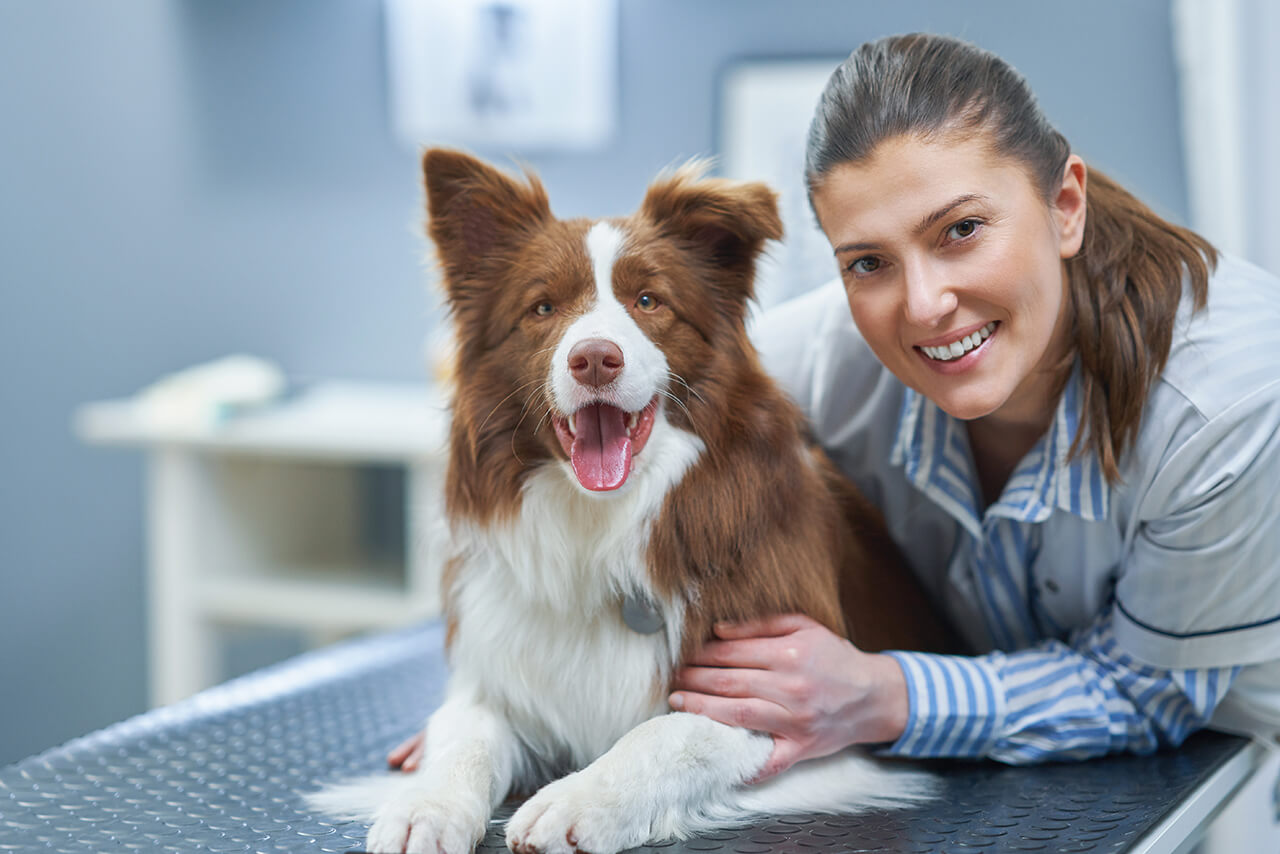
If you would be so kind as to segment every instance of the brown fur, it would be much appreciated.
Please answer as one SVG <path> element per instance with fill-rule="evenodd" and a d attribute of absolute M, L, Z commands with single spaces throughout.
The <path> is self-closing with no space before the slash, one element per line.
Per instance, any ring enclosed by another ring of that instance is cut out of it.
<path fill-rule="evenodd" d="M 782 236 L 774 194 L 763 185 L 702 178 L 693 166 L 655 181 L 636 216 L 616 222 L 629 238 L 614 266 L 614 293 L 627 306 L 643 291 L 656 294 L 663 308 L 632 317 L 665 354 L 674 375 L 666 410 L 669 422 L 702 438 L 707 449 L 669 494 L 651 533 L 648 560 L 655 590 L 688 602 L 683 654 L 687 656 L 709 637 L 713 622 L 803 611 L 864 648 L 951 648 L 944 624 L 933 612 L 870 504 L 804 438 L 803 416 L 761 368 L 743 325 L 757 257 L 766 240 Z M 566 458 L 546 415 L 551 403 L 545 383 L 555 342 L 594 288 L 584 242 L 589 220 L 556 221 L 536 177 L 522 184 L 463 154 L 436 149 L 424 156 L 430 234 L 438 248 L 459 345 L 446 494 L 449 517 L 488 525 L 518 511 L 523 479 L 543 465 Z M 554 317 L 541 317 L 531 309 L 544 299 L 558 306 Z"/>

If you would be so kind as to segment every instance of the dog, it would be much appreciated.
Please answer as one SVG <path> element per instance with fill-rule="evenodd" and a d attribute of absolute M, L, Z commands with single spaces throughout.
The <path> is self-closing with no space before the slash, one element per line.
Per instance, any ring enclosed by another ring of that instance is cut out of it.
<path fill-rule="evenodd" d="M 837 812 L 915 804 L 929 796 L 929 775 L 874 761 L 855 749 L 799 764 L 764 783 L 749 785 L 772 751 L 770 736 L 668 709 L 666 698 L 674 669 L 710 637 L 713 622 L 800 611 L 866 649 L 943 647 L 947 638 L 872 508 L 806 437 L 804 417 L 761 368 L 745 327 L 757 255 L 782 233 L 774 193 L 762 184 L 707 178 L 697 162 L 663 174 L 649 187 L 639 211 L 628 218 L 558 220 L 537 177 L 517 179 L 462 152 L 431 148 L 423 158 L 429 235 L 437 250 L 457 343 L 446 499 L 451 545 L 442 583 L 450 676 L 445 701 L 429 719 L 420 769 L 326 789 L 309 799 L 314 808 L 371 822 L 368 850 L 469 853 L 482 837 L 492 810 L 512 792 L 534 792 L 505 825 L 507 844 L 515 852 L 608 852 L 782 813 Z"/>

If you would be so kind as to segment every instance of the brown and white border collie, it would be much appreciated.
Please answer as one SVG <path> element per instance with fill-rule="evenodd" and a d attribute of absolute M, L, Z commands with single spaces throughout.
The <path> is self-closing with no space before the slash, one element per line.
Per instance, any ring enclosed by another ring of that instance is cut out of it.
<path fill-rule="evenodd" d="M 802 611 L 866 649 L 938 647 L 944 637 L 871 508 L 804 437 L 803 417 L 762 370 L 744 327 L 756 258 L 766 241 L 782 236 L 774 194 L 764 185 L 703 178 L 696 164 L 664 175 L 650 187 L 639 211 L 626 219 L 557 220 L 536 177 L 517 180 L 463 153 L 433 149 L 423 158 L 430 232 L 441 262 L 458 344 L 446 502 L 451 535 L 444 591 L 450 676 L 444 704 L 430 717 L 420 770 L 328 789 L 309 799 L 320 810 L 373 821 L 368 850 L 469 853 L 485 832 L 490 813 L 510 792 L 535 792 L 506 824 L 507 843 L 514 852 L 610 852 L 775 813 L 844 811 L 908 804 L 928 796 L 928 775 L 883 766 L 853 749 L 795 767 L 759 785 L 749 785 L 772 751 L 769 736 L 667 708 L 672 670 L 707 638 L 714 622 Z"/>

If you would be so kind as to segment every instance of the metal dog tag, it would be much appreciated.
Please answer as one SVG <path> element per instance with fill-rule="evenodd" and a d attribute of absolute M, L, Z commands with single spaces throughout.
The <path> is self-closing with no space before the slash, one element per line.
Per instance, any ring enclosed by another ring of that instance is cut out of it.
<path fill-rule="evenodd" d="M 656 605 L 647 598 L 641 594 L 628 593 L 621 602 L 622 617 L 626 625 L 634 631 L 641 634 L 648 635 L 660 631 L 664 626 L 665 622 Z"/>

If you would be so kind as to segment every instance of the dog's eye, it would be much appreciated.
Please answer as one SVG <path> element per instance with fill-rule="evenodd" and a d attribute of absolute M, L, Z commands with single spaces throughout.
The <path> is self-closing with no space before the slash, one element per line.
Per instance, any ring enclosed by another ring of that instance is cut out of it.
<path fill-rule="evenodd" d="M 549 301 L 544 301 L 536 303 L 532 310 L 533 314 L 540 317 L 549 317 L 555 313 L 555 306 Z"/>
<path fill-rule="evenodd" d="M 660 303 L 657 297 L 649 293 L 643 293 L 636 299 L 636 306 L 643 311 L 647 312 L 656 310 L 659 307 Z"/>

